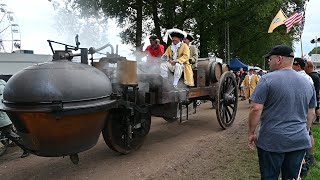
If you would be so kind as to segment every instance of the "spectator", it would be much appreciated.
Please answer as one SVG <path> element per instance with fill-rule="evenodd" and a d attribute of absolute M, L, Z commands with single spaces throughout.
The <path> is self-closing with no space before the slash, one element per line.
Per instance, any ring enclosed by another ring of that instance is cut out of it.
<path fill-rule="evenodd" d="M 315 91 L 312 84 L 307 81 L 303 77 L 292 70 L 293 56 L 293 50 L 289 47 L 284 45 L 280 45 L 274 47 L 265 57 L 268 59 L 270 68 L 273 72 L 267 74 L 262 76 L 256 89 L 251 97 L 252 103 L 250 110 L 249 117 L 248 144 L 251 149 L 257 148 L 261 175 L 261 179 L 278 179 L 281 171 L 282 179 L 286 180 L 299 179 L 299 172 L 304 155 L 307 149 L 311 147 L 310 137 L 308 131 L 311 125 L 316 105 L 316 98 Z M 260 129 L 258 138 L 255 134 L 255 130 L 259 122 L 261 123 Z"/>
<path fill-rule="evenodd" d="M 314 124 L 320 123 L 319 122 L 319 117 L 317 114 L 317 112 L 319 108 L 319 99 L 320 81 L 320 77 L 319 77 L 317 72 L 314 71 L 314 65 L 312 61 L 307 61 L 306 64 L 305 68 L 304 68 L 306 73 L 312 78 L 316 94 L 317 104 L 316 110 L 315 112 L 317 116 L 317 117 L 314 122 Z M 314 138 L 312 134 L 312 131 L 309 132 L 312 144 L 312 148 L 310 148 L 306 155 L 306 162 L 307 160 L 306 166 L 308 166 L 307 169 L 308 169 L 313 165 L 315 164 L 314 150 L 315 148 Z"/>
<path fill-rule="evenodd" d="M 240 87 L 239 85 L 240 94 L 241 100 L 246 100 L 245 95 L 245 93 L 244 93 L 246 89 L 246 87 L 242 86 L 242 83 L 245 78 L 247 74 L 242 67 L 241 69 L 240 67 L 240 81 L 239 83 Z"/>
<path fill-rule="evenodd" d="M 313 77 L 307 74 L 305 70 L 305 69 L 309 70 L 306 65 L 307 61 L 301 58 L 297 58 L 299 57 L 295 58 L 294 59 L 294 60 L 292 68 L 296 71 L 301 75 L 306 78 L 307 81 L 313 84 L 316 91 L 316 98 L 317 96 L 317 89 L 319 89 L 319 77 L 315 77 L 312 73 Z M 311 129 L 310 129 L 309 133 L 311 141 L 312 147 L 306 151 L 306 154 L 304 158 L 305 163 L 303 165 L 301 169 L 301 175 L 302 177 L 307 175 L 307 173 L 310 168 L 310 166 L 314 164 L 314 149 L 315 143 L 314 145 L 314 140 Z M 316 80 L 312 79 L 314 78 L 318 78 Z M 313 70 L 312 68 L 311 73 Z"/>
<path fill-rule="evenodd" d="M 301 58 L 294 58 L 294 60 L 292 68 L 293 69 L 303 76 L 304 77 L 311 83 L 313 84 L 314 83 L 311 77 L 306 73 L 304 69 L 306 65 L 306 61 Z"/>
<path fill-rule="evenodd" d="M 320 78 L 318 74 L 314 69 L 314 65 L 312 61 L 307 61 L 307 66 L 305 68 L 305 72 L 312 78 L 314 85 L 316 93 L 317 100 L 316 115 L 317 113 L 316 120 L 315 118 L 314 124 L 319 124 L 319 114 L 317 114 L 319 108 L 320 104 L 319 105 L 320 99 L 320 95 L 319 97 L 320 89 Z"/>

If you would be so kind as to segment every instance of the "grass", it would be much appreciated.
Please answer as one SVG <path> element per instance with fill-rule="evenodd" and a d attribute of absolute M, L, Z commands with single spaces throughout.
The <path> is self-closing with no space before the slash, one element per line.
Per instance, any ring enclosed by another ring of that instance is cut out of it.
<path fill-rule="evenodd" d="M 317 161 L 316 165 L 311 168 L 308 173 L 308 175 L 302 180 L 313 180 L 320 179 L 320 125 L 313 125 L 312 130 L 313 135 L 315 142 L 315 157 Z"/>

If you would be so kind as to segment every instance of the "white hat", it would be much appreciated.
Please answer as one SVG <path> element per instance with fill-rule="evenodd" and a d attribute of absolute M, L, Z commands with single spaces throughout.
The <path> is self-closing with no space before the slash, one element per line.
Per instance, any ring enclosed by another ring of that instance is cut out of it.
<path fill-rule="evenodd" d="M 187 37 L 187 33 L 179 29 L 176 28 L 170 29 L 166 31 L 165 39 L 168 35 L 170 38 L 171 40 L 172 38 L 173 37 L 178 37 L 182 39 Z"/>

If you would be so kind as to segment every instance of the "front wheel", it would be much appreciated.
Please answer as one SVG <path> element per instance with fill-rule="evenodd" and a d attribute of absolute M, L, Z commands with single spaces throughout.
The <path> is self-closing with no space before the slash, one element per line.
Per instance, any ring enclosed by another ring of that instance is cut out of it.
<path fill-rule="evenodd" d="M 143 144 L 146 137 L 149 132 L 151 123 L 151 116 L 148 114 L 141 114 L 136 112 L 134 116 L 130 116 L 130 110 L 123 108 L 119 108 L 117 109 L 112 109 L 108 117 L 107 118 L 105 126 L 102 132 L 105 142 L 108 146 L 111 149 L 122 154 L 127 154 L 131 152 L 140 148 Z"/>

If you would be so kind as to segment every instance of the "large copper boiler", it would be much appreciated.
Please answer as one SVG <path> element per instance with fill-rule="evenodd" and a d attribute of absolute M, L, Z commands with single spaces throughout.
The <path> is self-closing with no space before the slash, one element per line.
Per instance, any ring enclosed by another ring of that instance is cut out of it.
<path fill-rule="evenodd" d="M 91 66 L 83 64 L 71 62 L 67 60 L 56 60 L 51 62 L 34 65 L 23 70 L 11 77 L 4 90 L 3 108 L 7 113 L 13 122 L 17 130 L 17 134 L 21 137 L 21 143 L 26 149 L 35 154 L 41 156 L 61 156 L 73 154 L 86 150 L 95 145 L 104 126 L 108 113 L 105 109 L 110 109 L 116 102 L 110 98 L 112 91 L 111 83 L 107 76 L 97 69 Z"/>

